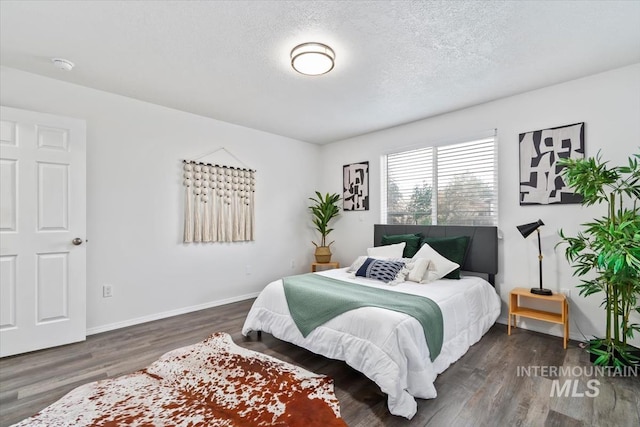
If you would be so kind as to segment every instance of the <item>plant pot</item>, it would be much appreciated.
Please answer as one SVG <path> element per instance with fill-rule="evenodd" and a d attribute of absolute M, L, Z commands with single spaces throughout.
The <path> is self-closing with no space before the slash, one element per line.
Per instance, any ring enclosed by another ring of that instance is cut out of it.
<path fill-rule="evenodd" d="M 315 252 L 315 256 L 316 262 L 321 263 L 326 263 L 331 262 L 331 258 L 332 254 L 329 246 L 317 246 Z"/>
<path fill-rule="evenodd" d="M 636 360 L 640 360 L 640 348 L 635 347 L 627 344 L 626 350 L 631 356 L 636 358 Z M 593 353 L 589 353 L 590 361 L 593 364 L 599 356 Z M 620 355 L 617 349 L 614 349 L 614 357 L 617 359 L 621 359 Z M 608 364 L 605 366 L 614 366 L 613 361 L 610 359 Z M 635 366 L 632 364 L 628 364 L 621 360 L 625 364 L 631 366 Z M 596 345 L 595 348 L 599 348 Z"/>

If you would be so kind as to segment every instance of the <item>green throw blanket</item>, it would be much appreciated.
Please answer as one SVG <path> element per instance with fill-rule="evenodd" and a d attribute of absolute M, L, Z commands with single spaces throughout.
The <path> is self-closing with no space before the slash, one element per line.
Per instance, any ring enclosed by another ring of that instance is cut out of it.
<path fill-rule="evenodd" d="M 438 356 L 441 350 L 443 339 L 443 322 L 441 310 L 437 304 L 429 298 L 380 289 L 351 283 L 315 274 L 310 273 L 301 275 L 287 277 L 283 278 L 284 291 L 292 318 L 304 337 L 308 336 L 316 327 L 347 311 L 363 307 L 377 307 L 404 313 L 416 318 L 422 325 L 432 361 Z"/>

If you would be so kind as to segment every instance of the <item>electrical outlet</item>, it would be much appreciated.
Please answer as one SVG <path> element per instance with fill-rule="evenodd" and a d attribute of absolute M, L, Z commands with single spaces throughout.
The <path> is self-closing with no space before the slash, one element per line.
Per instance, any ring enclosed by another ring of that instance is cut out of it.
<path fill-rule="evenodd" d="M 560 288 L 560 293 L 565 295 L 568 299 L 571 295 L 571 290 L 567 288 L 562 288 L 561 290 Z"/>
<path fill-rule="evenodd" d="M 246 265 L 245 267 L 245 271 L 246 275 L 251 275 L 252 269 L 251 265 Z"/>
<path fill-rule="evenodd" d="M 103 298 L 113 297 L 113 288 L 111 284 L 107 284 L 103 285 Z"/>
<path fill-rule="evenodd" d="M 295 260 L 292 259 L 290 262 L 290 267 L 291 269 L 295 269 Z"/>

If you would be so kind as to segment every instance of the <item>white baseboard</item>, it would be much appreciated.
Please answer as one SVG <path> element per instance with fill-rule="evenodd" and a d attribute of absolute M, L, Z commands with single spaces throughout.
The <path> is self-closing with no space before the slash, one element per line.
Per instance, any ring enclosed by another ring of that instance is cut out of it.
<path fill-rule="evenodd" d="M 214 307 L 258 297 L 259 292 L 254 292 L 256 293 L 247 294 L 222 300 L 213 301 L 202 304 L 182 308 L 127 320 L 87 329 L 86 334 L 87 336 L 122 328 L 161 319 L 175 316 Z"/>
<path fill-rule="evenodd" d="M 551 325 L 547 322 L 523 318 L 518 320 L 518 328 L 528 330 L 558 337 L 563 337 L 562 325 Z M 572 325 L 570 320 L 569 329 L 569 339 L 581 342 L 585 341 L 585 337 L 575 330 L 575 326 L 572 331 Z M 508 325 L 508 321 L 507 317 L 501 316 L 495 321 L 506 326 Z"/>

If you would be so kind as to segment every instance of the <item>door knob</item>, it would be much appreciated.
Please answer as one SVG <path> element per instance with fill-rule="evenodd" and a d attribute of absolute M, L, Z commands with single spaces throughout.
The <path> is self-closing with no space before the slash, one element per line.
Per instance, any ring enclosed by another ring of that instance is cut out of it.
<path fill-rule="evenodd" d="M 72 241 L 73 245 L 81 245 L 83 242 L 84 241 L 80 238 L 74 238 Z"/>

